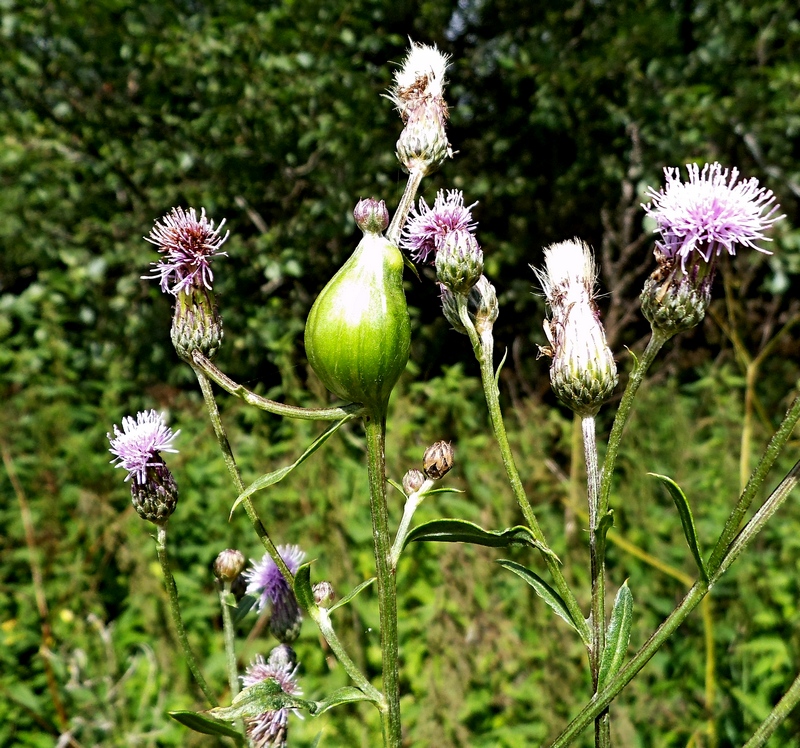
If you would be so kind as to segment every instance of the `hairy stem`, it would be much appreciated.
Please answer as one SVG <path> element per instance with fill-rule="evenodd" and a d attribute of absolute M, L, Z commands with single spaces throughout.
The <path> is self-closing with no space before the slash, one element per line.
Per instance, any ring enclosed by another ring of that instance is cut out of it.
<path fill-rule="evenodd" d="M 235 650 L 235 635 L 231 613 L 231 609 L 228 602 L 231 597 L 231 583 L 228 581 L 223 582 L 218 580 L 219 597 L 223 622 L 224 638 L 225 650 L 229 684 L 232 700 L 239 692 L 239 682 L 237 664 L 237 660 Z"/>
<path fill-rule="evenodd" d="M 760 748 L 765 745 L 777 728 L 787 717 L 800 701 L 800 673 L 798 675 L 788 690 L 743 748 Z"/>
<path fill-rule="evenodd" d="M 190 646 L 180 612 L 179 597 L 177 588 L 170 567 L 167 549 L 167 532 L 166 523 L 157 527 L 157 554 L 160 563 L 169 600 L 169 607 L 178 638 L 191 673 L 209 702 L 213 706 L 218 706 L 218 701 L 207 684 L 201 672 L 195 656 Z"/>
<path fill-rule="evenodd" d="M 391 223 L 386 233 L 387 239 L 396 245 L 399 240 L 403 226 L 411 209 L 418 189 L 425 174 L 420 171 L 415 171 L 409 174 L 408 180 L 402 197 L 393 216 Z"/>
<path fill-rule="evenodd" d="M 370 497 L 380 617 L 380 634 L 382 655 L 383 691 L 387 706 L 382 717 L 384 748 L 399 748 L 402 740 L 399 689 L 398 659 L 399 655 L 395 578 L 390 560 L 391 554 L 385 472 L 385 415 L 381 413 L 364 416 L 367 444 Z"/>

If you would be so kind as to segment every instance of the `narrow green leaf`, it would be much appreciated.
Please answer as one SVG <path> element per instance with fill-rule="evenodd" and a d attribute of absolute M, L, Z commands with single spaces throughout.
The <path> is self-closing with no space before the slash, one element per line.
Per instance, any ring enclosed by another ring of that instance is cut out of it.
<path fill-rule="evenodd" d="M 653 473 L 647 473 L 660 481 L 667 488 L 677 508 L 688 545 L 704 581 L 708 581 L 708 573 L 700 549 L 693 517 L 688 500 L 680 487 L 669 477 Z"/>
<path fill-rule="evenodd" d="M 619 671 L 625 658 L 629 642 L 632 623 L 633 597 L 626 580 L 617 593 L 606 636 L 606 645 L 600 665 L 599 674 L 599 687 L 602 688 Z"/>
<path fill-rule="evenodd" d="M 426 491 L 425 496 L 437 494 L 448 493 L 465 493 L 464 490 L 451 487 L 441 487 Z"/>
<path fill-rule="evenodd" d="M 614 521 L 614 514 L 613 510 L 609 510 L 598 522 L 598 528 L 596 537 L 597 545 L 597 553 L 600 558 L 604 558 L 605 556 L 606 540 L 608 531 L 613 527 Z"/>
<path fill-rule="evenodd" d="M 391 478 L 387 478 L 387 482 L 394 488 L 399 492 L 406 498 L 408 498 L 401 484 L 398 483 Z"/>
<path fill-rule="evenodd" d="M 234 623 L 238 623 L 243 619 L 256 603 L 257 599 L 254 595 L 244 595 L 239 602 L 232 617 Z"/>
<path fill-rule="evenodd" d="M 311 748 L 316 748 L 320 745 L 323 733 L 324 732 L 320 731 L 315 738 Z"/>
<path fill-rule="evenodd" d="M 228 721 L 233 721 L 240 719 L 253 718 L 267 711 L 273 711 L 285 708 L 305 709 L 313 714 L 316 710 L 316 703 L 287 694 L 276 680 L 270 678 L 243 689 L 233 700 L 229 707 L 216 707 L 206 712 L 209 716 Z"/>
<path fill-rule="evenodd" d="M 371 701 L 362 691 L 357 688 L 348 686 L 338 689 L 323 700 L 316 703 L 316 710 L 313 715 L 317 716 L 332 708 L 342 704 L 363 701 Z"/>
<path fill-rule="evenodd" d="M 331 613 L 338 608 L 344 606 L 357 596 L 361 592 L 376 581 L 376 577 L 373 577 L 360 584 L 344 597 L 338 601 L 327 610 Z"/>
<path fill-rule="evenodd" d="M 503 547 L 526 546 L 535 548 L 557 560 L 559 560 L 553 551 L 536 540 L 529 528 L 522 526 L 517 526 L 501 531 L 490 531 L 468 521 L 459 519 L 437 519 L 418 526 L 410 531 L 404 542 L 404 547 L 413 542 L 456 542 L 471 543 L 491 547 Z"/>
<path fill-rule="evenodd" d="M 513 561 L 502 559 L 497 563 L 518 575 L 531 586 L 534 590 L 552 609 L 560 618 L 577 631 L 586 644 L 588 642 L 581 633 L 581 629 L 573 620 L 568 608 L 562 598 L 552 587 L 533 571 Z"/>
<path fill-rule="evenodd" d="M 422 281 L 421 280 L 418 269 L 415 264 L 403 253 L 403 259 L 404 263 L 413 273 L 416 277 L 418 281 Z"/>
<path fill-rule="evenodd" d="M 201 713 L 197 713 L 189 711 L 172 711 L 167 714 L 173 719 L 194 731 L 202 734 L 215 735 L 220 735 L 236 739 L 239 744 L 243 743 L 243 735 L 228 724 L 212 718 Z"/>
<path fill-rule="evenodd" d="M 500 362 L 495 372 L 494 376 L 495 386 L 499 386 L 499 379 L 501 371 L 506 361 L 508 353 L 508 346 L 506 349 Z"/>
<path fill-rule="evenodd" d="M 294 590 L 295 596 L 301 608 L 308 611 L 316 606 L 316 604 L 310 580 L 310 567 L 312 562 L 307 562 L 299 567 L 294 578 Z"/>
<path fill-rule="evenodd" d="M 231 510 L 231 515 L 242 501 L 256 492 L 264 489 L 281 481 L 323 445 L 343 424 L 352 419 L 352 416 L 347 416 L 329 428 L 313 442 L 299 458 L 292 464 L 262 476 L 252 483 L 237 498 Z"/>

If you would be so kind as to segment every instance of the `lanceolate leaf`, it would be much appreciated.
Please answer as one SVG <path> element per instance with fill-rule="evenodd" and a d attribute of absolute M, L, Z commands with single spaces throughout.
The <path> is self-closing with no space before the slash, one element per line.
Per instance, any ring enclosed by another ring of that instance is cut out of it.
<path fill-rule="evenodd" d="M 360 584 L 344 597 L 329 608 L 329 613 L 348 603 L 360 593 L 374 582 L 376 581 L 376 577 L 373 577 Z"/>
<path fill-rule="evenodd" d="M 529 584 L 534 590 L 553 610 L 563 620 L 573 628 L 584 638 L 581 629 L 573 619 L 565 603 L 558 593 L 552 587 L 533 571 L 513 561 L 502 559 L 497 563 L 519 576 Z M 584 639 L 584 644 L 589 642 Z"/>
<path fill-rule="evenodd" d="M 200 713 L 188 711 L 173 711 L 168 713 L 171 718 L 198 733 L 212 735 L 219 735 L 229 737 L 236 739 L 238 744 L 243 744 L 244 740 L 243 735 L 228 724 Z"/>
<path fill-rule="evenodd" d="M 618 591 L 606 636 L 606 645 L 600 665 L 599 674 L 599 687 L 602 688 L 619 670 L 625 658 L 629 642 L 632 622 L 633 598 L 626 581 Z"/>
<path fill-rule="evenodd" d="M 334 707 L 342 704 L 370 700 L 362 691 L 354 687 L 342 687 L 331 694 L 322 701 L 316 702 L 313 714 L 317 716 Z"/>
<path fill-rule="evenodd" d="M 535 540 L 529 528 L 522 526 L 517 526 L 501 531 L 490 531 L 468 521 L 457 519 L 438 519 L 423 524 L 411 530 L 405 540 L 404 547 L 413 542 L 429 541 L 444 542 L 458 542 L 469 543 L 491 547 L 503 547 L 526 546 L 535 548 L 558 560 L 557 556 L 552 550 Z"/>
<path fill-rule="evenodd" d="M 316 451 L 347 421 L 351 420 L 352 416 L 347 416 L 329 428 L 313 442 L 299 458 L 292 464 L 262 476 L 252 483 L 237 498 L 231 510 L 231 515 L 243 500 L 258 491 L 264 489 L 281 481 Z"/>
<path fill-rule="evenodd" d="M 252 595 L 244 595 L 239 602 L 233 614 L 233 622 L 238 623 L 243 619 L 252 608 L 256 602 L 257 598 Z"/>
<path fill-rule="evenodd" d="M 308 611 L 316 605 L 310 579 L 310 567 L 312 562 L 308 562 L 301 565 L 296 572 L 294 579 L 294 590 L 295 596 L 301 608 Z"/>
<path fill-rule="evenodd" d="M 692 513 L 687 498 L 677 483 L 667 476 L 653 473 L 648 473 L 663 483 L 669 492 L 678 510 L 687 542 L 704 581 L 708 581 L 708 575 L 699 546 L 697 535 Z"/>

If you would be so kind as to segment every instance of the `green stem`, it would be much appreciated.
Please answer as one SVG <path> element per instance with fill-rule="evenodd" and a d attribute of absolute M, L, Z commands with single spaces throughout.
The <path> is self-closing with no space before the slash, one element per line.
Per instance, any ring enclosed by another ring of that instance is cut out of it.
<path fill-rule="evenodd" d="M 709 560 L 709 567 L 713 569 L 717 565 L 739 529 L 741 523 L 753 500 L 786 443 L 791 436 L 800 417 L 800 396 L 796 396 L 779 427 L 771 439 L 768 446 L 729 517 Z"/>
<path fill-rule="evenodd" d="M 411 209 L 418 189 L 425 174 L 420 171 L 416 171 L 409 174 L 408 180 L 402 197 L 393 216 L 391 223 L 386 233 L 387 239 L 396 245 L 399 240 L 403 226 Z"/>
<path fill-rule="evenodd" d="M 211 705 L 218 706 L 218 701 L 204 679 L 195 656 L 190 646 L 181 616 L 178 591 L 170 567 L 167 551 L 167 534 L 166 523 L 157 527 L 157 554 L 160 563 L 169 600 L 169 606 L 172 618 L 186 661 L 195 680 Z"/>
<path fill-rule="evenodd" d="M 245 486 L 234 457 L 222 422 L 209 380 L 202 369 L 193 367 L 197 376 L 208 412 L 225 462 L 239 495 L 244 492 Z M 293 589 L 294 577 L 269 536 L 249 497 L 245 497 L 242 502 L 249 519 L 265 549 L 275 563 L 284 579 Z M 353 681 L 364 691 L 363 684 L 368 683 L 362 673 L 348 656 L 340 656 L 339 652 L 344 653 L 344 649 L 334 634 L 331 639 L 320 627 L 321 633 L 338 657 L 341 664 Z M 306 609 L 314 621 L 318 618 Z"/>
<path fill-rule="evenodd" d="M 219 596 L 223 621 L 224 639 L 229 685 L 231 693 L 231 699 L 235 698 L 239 691 L 239 682 L 237 664 L 237 660 L 235 650 L 235 636 L 230 606 L 228 602 L 231 596 L 231 583 L 228 581 L 222 582 L 218 580 Z"/>
<path fill-rule="evenodd" d="M 800 701 L 800 673 L 798 675 L 791 686 L 751 738 L 743 748 L 760 748 L 765 745 L 767 741 L 772 735 L 780 724 L 787 718 L 790 713 Z"/>
<path fill-rule="evenodd" d="M 800 461 L 798 461 L 780 484 L 772 493 L 763 506 L 749 522 L 726 551 L 718 566 L 709 568 L 710 581 L 697 580 L 684 599 L 636 654 L 582 710 L 552 744 L 550 748 L 565 748 L 580 734 L 585 727 L 601 713 L 649 661 L 717 582 L 786 499 L 797 484 L 800 473 Z"/>
<path fill-rule="evenodd" d="M 383 691 L 386 701 L 386 709 L 382 716 L 384 744 L 385 748 L 399 748 L 402 740 L 399 695 L 399 678 L 398 667 L 399 647 L 398 638 L 395 577 L 390 562 L 390 542 L 385 472 L 385 415 L 381 413 L 364 416 L 367 444 L 370 497 L 380 617 L 380 632 L 382 655 Z"/>
<path fill-rule="evenodd" d="M 601 476 L 601 481 L 598 511 L 600 518 L 608 512 L 610 492 L 616 460 L 623 433 L 631 412 L 633 401 L 646 373 L 662 347 L 668 341 L 670 336 L 662 332 L 654 330 L 641 359 L 637 361 L 632 371 L 615 417 L 608 443 L 605 459 Z"/>
<path fill-rule="evenodd" d="M 403 545 L 408 534 L 413 516 L 416 510 L 424 499 L 427 492 L 434 485 L 434 481 L 427 478 L 419 489 L 408 496 L 404 506 L 404 511 L 390 554 L 391 569 L 395 572 L 403 549 Z"/>
<path fill-rule="evenodd" d="M 520 508 L 536 540 L 546 548 L 549 547 L 527 496 L 514 460 L 504 423 L 499 400 L 499 393 L 493 363 L 493 338 L 490 329 L 479 335 L 469 315 L 466 298 L 458 294 L 459 317 L 471 341 L 475 355 L 479 363 L 483 387 L 491 424 L 499 448 L 510 485 Z M 563 574 L 559 562 L 548 553 L 543 552 L 542 556 L 551 574 L 556 588 L 566 605 L 584 644 L 590 646 L 591 632 L 578 603 Z"/>
<path fill-rule="evenodd" d="M 288 405 L 264 398 L 256 394 L 232 380 L 223 373 L 209 360 L 200 352 L 196 350 L 192 355 L 191 364 L 196 373 L 202 372 L 227 392 L 262 410 L 281 416 L 305 420 L 315 420 L 334 421 L 339 420 L 348 415 L 361 415 L 363 411 L 363 406 L 351 404 L 340 407 L 317 409 L 311 409 Z"/>
<path fill-rule="evenodd" d="M 605 648 L 605 544 L 598 534 L 599 526 L 598 499 L 600 483 L 597 454 L 595 419 L 591 416 L 581 418 L 583 442 L 586 467 L 590 533 L 590 560 L 592 585 L 591 598 L 591 653 L 590 658 L 593 688 L 598 691 L 600 666 Z M 604 710 L 595 720 L 595 748 L 608 748 L 610 744 L 610 719 L 608 710 Z"/>

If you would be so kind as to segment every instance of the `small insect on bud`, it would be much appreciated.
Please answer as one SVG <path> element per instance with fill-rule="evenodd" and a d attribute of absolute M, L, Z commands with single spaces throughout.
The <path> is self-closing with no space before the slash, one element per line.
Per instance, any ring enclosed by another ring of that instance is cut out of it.
<path fill-rule="evenodd" d="M 354 216 L 356 223 L 361 230 L 365 233 L 381 234 L 385 231 L 389 224 L 389 215 L 384 200 L 368 199 L 361 199 L 357 204 L 354 210 Z"/>
<path fill-rule="evenodd" d="M 417 469 L 411 469 L 403 476 L 402 486 L 407 496 L 416 493 L 423 485 L 425 481 L 425 476 L 423 472 Z"/>
<path fill-rule="evenodd" d="M 313 585 L 312 590 L 316 604 L 321 608 L 328 608 L 335 598 L 335 592 L 333 587 L 330 582 L 323 581 Z"/>
<path fill-rule="evenodd" d="M 448 473 L 452 467 L 454 462 L 454 451 L 451 445 L 447 442 L 443 441 L 439 441 L 427 448 L 423 457 L 423 469 L 426 476 L 433 480 L 438 480 Z"/>
<path fill-rule="evenodd" d="M 213 565 L 213 571 L 216 578 L 223 582 L 233 582 L 242 572 L 246 565 L 246 560 L 244 556 L 240 551 L 233 549 L 226 549 L 218 554 Z"/>

